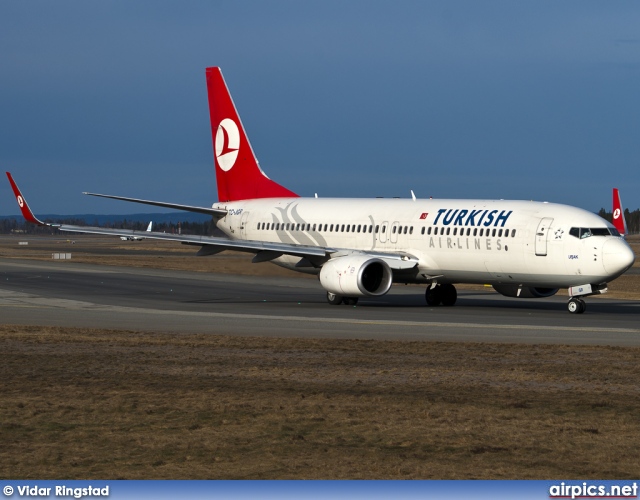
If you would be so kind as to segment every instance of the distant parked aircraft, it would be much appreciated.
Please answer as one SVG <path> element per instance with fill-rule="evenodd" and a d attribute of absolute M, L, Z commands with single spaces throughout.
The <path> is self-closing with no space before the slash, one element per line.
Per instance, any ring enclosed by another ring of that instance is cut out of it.
<path fill-rule="evenodd" d="M 138 241 L 146 239 L 144 238 L 146 237 L 138 236 L 121 236 L 120 239 L 125 241 L 127 240 L 134 241 Z M 151 232 L 152 230 L 153 223 L 151 220 L 146 230 L 146 232 Z"/>

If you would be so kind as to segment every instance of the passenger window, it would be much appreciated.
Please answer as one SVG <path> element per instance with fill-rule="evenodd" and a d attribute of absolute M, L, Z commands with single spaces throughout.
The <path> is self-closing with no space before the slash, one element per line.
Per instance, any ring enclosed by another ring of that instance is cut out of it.
<path fill-rule="evenodd" d="M 432 226 L 428 227 L 427 232 L 428 235 L 431 235 L 432 231 L 432 227 L 430 227 Z"/>
<path fill-rule="evenodd" d="M 392 233 L 395 234 L 396 232 L 396 226 L 393 226 Z"/>
<path fill-rule="evenodd" d="M 473 232 L 473 236 L 477 236 L 477 228 L 474 228 Z"/>
<path fill-rule="evenodd" d="M 341 232 L 344 232 L 345 231 L 345 227 L 344 223 L 341 227 Z"/>
<path fill-rule="evenodd" d="M 376 225 L 376 227 L 375 232 L 378 233 L 379 231 L 379 225 Z"/>
<path fill-rule="evenodd" d="M 422 235 L 426 234 L 425 233 L 425 227 L 422 227 L 421 232 Z"/>
<path fill-rule="evenodd" d="M 386 226 L 382 226 L 382 233 L 386 233 Z"/>
<path fill-rule="evenodd" d="M 411 226 L 409 230 L 409 234 L 413 234 L 413 226 Z"/>
<path fill-rule="evenodd" d="M 496 231 L 495 227 L 492 231 L 492 237 L 495 237 L 496 235 Z"/>
<path fill-rule="evenodd" d="M 447 236 L 450 235 L 450 228 L 448 227 L 446 231 L 446 234 Z"/>
<path fill-rule="evenodd" d="M 515 229 L 511 231 L 511 237 L 515 237 L 516 231 Z"/>
<path fill-rule="evenodd" d="M 360 233 L 361 231 L 361 225 L 358 225 L 357 228 L 357 232 Z"/>
<path fill-rule="evenodd" d="M 408 227 L 406 226 L 404 226 L 403 233 L 403 234 L 407 234 Z"/>

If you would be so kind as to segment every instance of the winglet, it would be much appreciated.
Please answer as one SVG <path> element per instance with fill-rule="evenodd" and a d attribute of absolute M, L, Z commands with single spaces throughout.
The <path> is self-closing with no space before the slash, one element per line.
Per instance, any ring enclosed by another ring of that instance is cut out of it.
<path fill-rule="evenodd" d="M 14 181 L 10 173 L 6 172 L 8 178 L 12 188 L 18 204 L 24 218 L 29 222 L 34 224 L 43 226 L 50 225 L 41 221 L 35 217 L 21 193 L 18 187 Z"/>
<path fill-rule="evenodd" d="M 624 214 L 618 189 L 613 187 L 613 224 L 620 234 L 624 237 L 627 233 L 627 226 Z"/>

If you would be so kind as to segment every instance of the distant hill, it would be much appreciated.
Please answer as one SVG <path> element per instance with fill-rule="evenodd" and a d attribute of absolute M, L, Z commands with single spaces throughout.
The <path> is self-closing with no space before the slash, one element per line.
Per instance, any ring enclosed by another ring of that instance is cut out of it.
<path fill-rule="evenodd" d="M 203 223 L 211 220 L 211 216 L 189 212 L 175 212 L 173 213 L 148 213 L 126 214 L 109 215 L 99 214 L 80 214 L 70 215 L 48 214 L 35 214 L 39 219 L 45 221 L 72 220 L 82 220 L 88 225 L 101 225 L 117 223 L 124 221 L 131 222 L 140 222 L 169 223 L 177 224 L 179 222 L 184 222 Z M 19 221 L 23 220 L 21 215 L 11 215 L 7 216 L 0 216 L 0 220 L 9 220 L 13 219 Z"/>

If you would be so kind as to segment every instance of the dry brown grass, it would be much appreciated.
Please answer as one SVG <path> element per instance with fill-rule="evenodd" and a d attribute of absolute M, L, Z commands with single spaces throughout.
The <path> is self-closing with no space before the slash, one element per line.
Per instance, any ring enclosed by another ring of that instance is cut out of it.
<path fill-rule="evenodd" d="M 87 235 L 74 235 L 72 239 L 62 238 L 55 236 L 48 238 L 5 237 L 0 240 L 0 257 L 52 261 L 52 253 L 72 253 L 72 262 L 93 264 L 204 272 L 266 276 L 306 277 L 307 275 L 291 271 L 268 263 L 251 264 L 252 254 L 228 251 L 217 255 L 205 257 L 194 257 L 200 247 L 184 245 L 174 242 L 152 240 L 134 241 L 122 241 L 115 237 L 106 237 Z M 29 241 L 28 246 L 19 246 L 18 241 Z"/>
<path fill-rule="evenodd" d="M 3 357 L 0 391 L 0 469 L 4 478 L 517 478 L 636 478 L 640 472 L 637 456 L 640 444 L 639 349 L 631 348 L 255 338 L 140 333 L 136 332 L 6 326 L 0 328 Z"/>
<path fill-rule="evenodd" d="M 251 338 L 32 327 L 0 326 L 3 361 L 0 370 L 0 476 L 7 478 L 501 478 L 631 478 L 639 475 L 640 417 L 638 348 L 624 348 Z M 73 262 L 128 265 L 197 271 L 300 276 L 269 264 L 249 265 L 250 255 L 231 253 L 205 258 L 193 258 L 194 248 L 163 242 L 121 242 L 112 238 L 78 237 L 75 244 L 60 238 L 32 241 L 28 247 L 17 247 L 18 238 L 0 241 L 0 257 L 51 260 L 51 252 L 73 252 Z M 640 298 L 639 276 L 624 276 L 610 285 L 614 293 Z"/>

